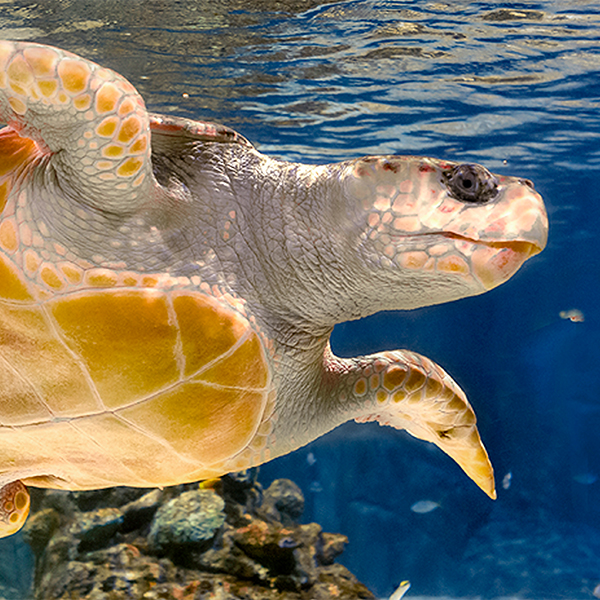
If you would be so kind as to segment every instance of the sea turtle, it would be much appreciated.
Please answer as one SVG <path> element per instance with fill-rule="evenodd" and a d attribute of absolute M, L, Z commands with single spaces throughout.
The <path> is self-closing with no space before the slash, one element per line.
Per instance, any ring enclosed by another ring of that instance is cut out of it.
<path fill-rule="evenodd" d="M 25 485 L 80 490 L 120 485 L 147 487 L 191 482 L 260 464 L 298 448 L 350 419 L 388 424 L 441 447 L 490 497 L 495 495 L 492 468 L 477 431 L 474 414 L 461 389 L 437 364 L 410 351 L 391 351 L 350 359 L 334 357 L 328 343 L 334 324 L 388 309 L 410 309 L 482 293 L 506 281 L 526 259 L 542 250 L 547 240 L 547 219 L 542 200 L 528 180 L 492 174 L 482 166 L 411 156 L 370 156 L 336 164 L 314 166 L 274 160 L 258 152 L 245 138 L 225 126 L 149 114 L 135 88 L 121 75 L 68 52 L 35 43 L 0 42 L 0 120 L 8 126 L 0 132 L 0 434 L 1 533 L 9 536 L 26 518 L 30 500 Z"/>

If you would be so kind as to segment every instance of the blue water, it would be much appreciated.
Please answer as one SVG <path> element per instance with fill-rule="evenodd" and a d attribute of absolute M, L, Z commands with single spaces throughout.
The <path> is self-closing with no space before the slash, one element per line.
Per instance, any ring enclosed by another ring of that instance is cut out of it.
<path fill-rule="evenodd" d="M 222 121 L 240 131 L 265 153 L 290 160 L 320 163 L 374 153 L 420 154 L 483 163 L 493 171 L 530 178 L 547 202 L 551 227 L 548 247 L 506 284 L 484 296 L 402 314 L 388 313 L 335 328 L 333 349 L 343 356 L 401 347 L 421 352 L 446 368 L 464 388 L 478 415 L 481 434 L 496 470 L 499 498 L 493 504 L 441 453 L 398 432 L 374 426 L 349 424 L 296 453 L 261 467 L 261 482 L 288 476 L 300 484 L 308 500 L 305 521 L 317 520 L 325 530 L 344 533 L 351 539 L 341 561 L 375 592 L 386 597 L 403 578 L 412 580 L 410 595 L 588 599 L 600 579 L 600 321 L 599 297 L 600 157 L 600 3 L 559 0 L 514 2 L 304 1 L 45 1 L 37 5 L 22 0 L 0 4 L 1 37 L 32 40 L 61 46 L 123 73 L 142 92 L 151 111 Z M 420 499 L 440 503 L 437 509 L 421 515 L 410 509 Z M 561 319 L 559 312 L 578 308 L 586 318 L 582 323 Z M 507 473 L 511 475 L 508 490 L 501 485 Z M 7 568 L 6 579 L 20 570 Z"/>

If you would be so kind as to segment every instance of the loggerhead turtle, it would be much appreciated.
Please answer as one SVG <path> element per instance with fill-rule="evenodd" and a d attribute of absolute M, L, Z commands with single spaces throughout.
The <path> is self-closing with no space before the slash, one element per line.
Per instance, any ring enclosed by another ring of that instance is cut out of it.
<path fill-rule="evenodd" d="M 508 280 L 526 259 L 542 250 L 547 240 L 547 219 L 542 200 L 527 180 L 494 175 L 481 166 L 410 156 L 372 156 L 320 167 L 279 161 L 262 155 L 238 133 L 220 125 L 148 114 L 140 95 L 124 77 L 68 52 L 34 43 L 0 42 L 0 121 L 8 125 L 0 133 L 0 466 L 0 534 L 9 536 L 23 524 L 30 504 L 26 485 L 77 490 L 123 485 L 149 487 L 190 482 L 257 465 L 298 448 L 350 419 L 388 424 L 441 447 L 492 498 L 495 494 L 492 468 L 477 431 L 474 412 L 457 384 L 435 363 L 410 351 L 391 351 L 350 359 L 337 358 L 330 350 L 329 339 L 334 324 L 388 309 L 410 309 L 482 293 Z"/>

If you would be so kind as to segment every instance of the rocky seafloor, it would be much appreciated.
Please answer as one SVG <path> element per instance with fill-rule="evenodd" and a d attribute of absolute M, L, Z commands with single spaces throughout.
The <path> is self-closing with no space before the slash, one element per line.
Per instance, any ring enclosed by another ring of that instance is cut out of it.
<path fill-rule="evenodd" d="M 74 493 L 34 490 L 32 514 L 25 527 L 24 536 L 35 556 L 34 599 L 39 600 L 105 600 L 146 599 L 203 600 L 211 598 L 223 600 L 316 600 L 337 598 L 346 600 L 375 598 L 373 594 L 343 566 L 335 562 L 347 542 L 346 536 L 326 532 L 316 523 L 298 524 L 304 508 L 304 498 L 299 488 L 290 480 L 278 479 L 264 491 L 251 471 L 226 476 L 208 485 L 185 485 L 159 490 L 123 488 Z"/>

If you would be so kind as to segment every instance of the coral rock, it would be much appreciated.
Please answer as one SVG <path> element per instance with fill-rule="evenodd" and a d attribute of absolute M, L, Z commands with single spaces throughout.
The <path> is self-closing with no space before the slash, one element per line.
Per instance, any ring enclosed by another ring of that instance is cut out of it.
<path fill-rule="evenodd" d="M 202 489 L 183 493 L 157 510 L 148 537 L 151 547 L 160 553 L 167 553 L 180 550 L 182 546 L 196 545 L 200 548 L 208 549 L 215 534 L 225 521 L 224 500 L 212 490 Z"/>
<path fill-rule="evenodd" d="M 58 512 L 52 508 L 46 508 L 34 514 L 26 523 L 23 529 L 24 540 L 30 545 L 35 555 L 40 554 L 45 548 L 51 538 L 60 525 L 60 517 Z"/>
<path fill-rule="evenodd" d="M 293 482 L 278 479 L 264 494 L 252 471 L 199 488 L 193 484 L 149 491 L 107 490 L 103 493 L 82 493 L 74 497 L 64 492 L 45 492 L 39 499 L 37 512 L 33 513 L 28 538 L 36 550 L 35 600 L 206 600 L 210 598 L 224 600 L 349 600 L 375 598 L 346 568 L 333 562 L 348 540 L 342 535 L 324 533 L 317 523 L 297 525 L 303 504 L 302 493 Z"/>
<path fill-rule="evenodd" d="M 118 508 L 103 508 L 95 511 L 81 513 L 71 526 L 70 531 L 71 535 L 80 540 L 77 551 L 86 551 L 102 547 L 108 543 L 119 529 L 123 520 L 123 514 Z"/>

